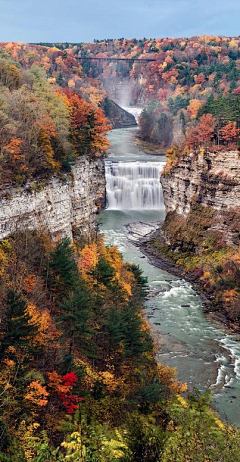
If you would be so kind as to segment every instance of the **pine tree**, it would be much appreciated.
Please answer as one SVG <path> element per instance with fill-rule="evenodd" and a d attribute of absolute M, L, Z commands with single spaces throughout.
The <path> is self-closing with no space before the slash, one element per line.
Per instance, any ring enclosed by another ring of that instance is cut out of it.
<path fill-rule="evenodd" d="M 10 290 L 7 295 L 6 304 L 6 313 L 5 317 L 3 321 L 0 325 L 0 337 L 1 339 L 0 356 L 2 359 L 6 351 L 10 346 L 17 348 L 28 346 L 32 338 L 37 334 L 38 326 L 31 322 L 31 318 L 27 311 L 27 304 L 25 300 L 18 294 L 12 290 Z"/>
<path fill-rule="evenodd" d="M 112 265 L 102 256 L 100 256 L 96 265 L 94 269 L 90 274 L 92 274 L 96 280 L 98 284 L 102 284 L 105 285 L 105 287 L 110 288 L 111 288 L 113 278 L 116 272 Z"/>
<path fill-rule="evenodd" d="M 130 303 L 123 308 L 122 317 L 123 341 L 124 349 L 126 357 L 131 357 L 135 359 L 139 358 L 144 352 L 149 351 L 153 348 L 153 343 L 150 336 L 148 332 L 142 330 L 142 321 L 141 317 L 134 306 Z"/>
<path fill-rule="evenodd" d="M 69 342 L 69 352 L 71 355 L 73 346 L 76 346 L 84 354 L 92 356 L 94 352 L 94 345 L 91 338 L 93 331 L 90 326 L 90 319 L 91 315 L 88 306 L 88 294 L 82 283 L 79 283 L 78 287 L 71 296 L 62 303 L 59 303 L 62 313 L 57 317 L 57 321 L 59 324 L 64 336 Z"/>
<path fill-rule="evenodd" d="M 78 283 L 78 273 L 77 264 L 74 258 L 74 253 L 71 244 L 70 239 L 64 238 L 55 248 L 50 254 L 47 271 L 47 284 L 50 289 L 57 294 L 57 295 L 60 300 L 63 296 L 67 298 L 69 292 L 75 289 Z"/>

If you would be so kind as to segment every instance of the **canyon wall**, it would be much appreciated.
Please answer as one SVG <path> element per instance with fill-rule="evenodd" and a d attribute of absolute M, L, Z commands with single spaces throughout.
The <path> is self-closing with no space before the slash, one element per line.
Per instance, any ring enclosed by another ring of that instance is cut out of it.
<path fill-rule="evenodd" d="M 65 174 L 60 178 L 53 178 L 47 182 L 42 186 L 40 182 L 36 182 L 27 185 L 23 188 L 8 188 L 1 191 L 0 204 L 0 240 L 19 230 L 30 229 L 38 229 L 47 230 L 55 240 L 59 237 L 68 237 L 72 239 L 73 227 L 79 228 L 81 232 L 86 233 L 95 228 L 95 220 L 97 212 L 105 203 L 105 172 L 104 161 L 101 159 L 92 160 L 84 157 L 77 160 L 70 174 Z"/>
<path fill-rule="evenodd" d="M 103 109 L 113 128 L 113 129 L 118 128 L 123 128 L 127 127 L 136 126 L 137 124 L 134 115 L 128 112 L 120 106 L 114 101 L 106 97 L 102 104 L 101 103 L 101 108 Z"/>
<path fill-rule="evenodd" d="M 240 212 L 240 156 L 238 151 L 229 151 L 227 152 L 206 152 L 192 153 L 179 159 L 177 165 L 171 167 L 170 171 L 163 174 L 161 180 L 164 193 L 164 200 L 166 208 L 166 212 L 174 212 L 183 217 L 186 218 L 190 211 L 192 206 L 196 205 L 205 207 L 217 211 L 211 225 L 211 229 L 218 231 L 223 234 L 225 241 L 229 243 L 239 243 L 239 226 L 236 226 L 234 216 Z"/>

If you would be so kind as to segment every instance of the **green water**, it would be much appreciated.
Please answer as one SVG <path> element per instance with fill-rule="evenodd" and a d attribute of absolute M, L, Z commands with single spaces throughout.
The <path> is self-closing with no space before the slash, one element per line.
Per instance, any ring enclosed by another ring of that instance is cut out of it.
<path fill-rule="evenodd" d="M 148 277 L 149 285 L 157 291 L 157 295 L 146 301 L 146 316 L 159 343 L 157 358 L 162 363 L 177 367 L 179 379 L 188 383 L 189 389 L 197 387 L 201 390 L 211 389 L 213 393 L 213 405 L 219 411 L 220 415 L 231 423 L 240 423 L 240 343 L 237 336 L 230 334 L 211 322 L 203 316 L 201 298 L 197 295 L 189 283 L 151 265 L 148 260 L 141 252 L 127 237 L 127 233 L 124 227 L 127 223 L 143 221 L 149 222 L 160 221 L 164 219 L 164 209 L 158 211 L 106 210 L 99 217 L 100 230 L 105 236 L 107 243 L 117 246 L 122 254 L 125 260 L 140 265 L 144 273 Z M 132 130 L 116 130 L 110 133 L 111 158 L 125 160 L 137 158 L 149 160 L 147 156 L 133 145 Z M 157 157 L 151 156 L 152 161 Z"/>

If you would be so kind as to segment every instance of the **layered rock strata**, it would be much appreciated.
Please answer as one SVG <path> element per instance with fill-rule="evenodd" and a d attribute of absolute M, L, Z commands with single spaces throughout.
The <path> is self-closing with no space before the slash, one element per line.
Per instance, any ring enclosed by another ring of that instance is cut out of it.
<path fill-rule="evenodd" d="M 226 242 L 235 244 L 239 243 L 239 231 L 233 222 L 234 215 L 240 212 L 240 156 L 238 151 L 229 151 L 227 152 L 216 152 L 192 153 L 188 156 L 184 156 L 178 161 L 177 165 L 173 166 L 170 171 L 163 174 L 161 179 L 164 195 L 164 200 L 166 208 L 166 212 L 175 212 L 182 217 L 186 218 L 190 211 L 193 204 L 213 209 L 217 212 L 210 228 L 222 233 Z"/>
<path fill-rule="evenodd" d="M 54 240 L 60 237 L 69 237 L 71 240 L 74 226 L 84 233 L 88 233 L 95 228 L 95 220 L 97 212 L 105 204 L 105 175 L 104 162 L 102 159 L 92 160 L 84 157 L 77 160 L 76 164 L 72 168 L 71 174 L 65 175 L 60 178 L 52 178 L 49 182 L 42 186 L 40 182 L 26 185 L 24 188 L 5 188 L 1 191 L 0 206 L 0 240 L 19 230 L 27 229 L 40 229 L 48 231 Z"/>

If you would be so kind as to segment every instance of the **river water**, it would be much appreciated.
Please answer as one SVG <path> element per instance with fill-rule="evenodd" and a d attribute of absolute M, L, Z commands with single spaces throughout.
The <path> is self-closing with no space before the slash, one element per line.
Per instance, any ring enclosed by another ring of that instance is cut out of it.
<path fill-rule="evenodd" d="M 196 293 L 188 282 L 153 266 L 129 238 L 125 226 L 130 223 L 141 222 L 157 222 L 164 220 L 164 207 L 161 192 L 156 192 L 157 201 L 157 208 L 153 202 L 153 197 L 149 197 L 148 193 L 143 193 L 142 198 L 135 199 L 142 181 L 145 190 L 155 189 L 156 168 L 162 169 L 165 161 L 164 157 L 151 155 L 147 155 L 134 145 L 134 137 L 135 128 L 114 130 L 109 134 L 110 146 L 110 152 L 107 162 L 106 170 L 108 175 L 107 182 L 107 194 L 116 198 L 110 204 L 110 208 L 101 213 L 99 217 L 100 230 L 105 236 L 107 243 L 117 246 L 126 261 L 139 265 L 147 277 L 150 287 L 157 293 L 145 303 L 146 316 L 152 328 L 153 334 L 159 344 L 157 358 L 160 362 L 178 368 L 178 378 L 183 382 L 187 382 L 190 392 L 195 387 L 202 391 L 210 388 L 213 393 L 213 407 L 217 409 L 223 419 L 227 419 L 231 423 L 240 424 L 240 343 L 237 336 L 229 333 L 203 316 L 201 299 Z M 121 193 L 121 189 L 132 179 L 132 186 L 127 186 L 128 201 Z M 149 176 L 149 184 L 146 185 L 146 176 Z M 140 178 L 137 177 L 136 168 Z"/>

